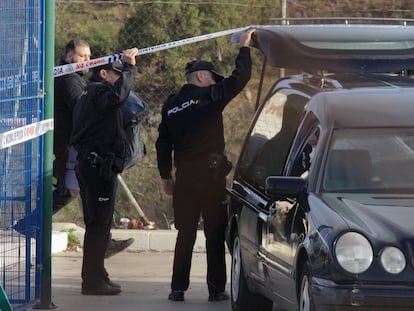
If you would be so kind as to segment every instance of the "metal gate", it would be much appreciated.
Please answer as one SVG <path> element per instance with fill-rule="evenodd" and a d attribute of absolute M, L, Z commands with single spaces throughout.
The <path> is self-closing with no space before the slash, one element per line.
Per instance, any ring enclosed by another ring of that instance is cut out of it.
<path fill-rule="evenodd" d="M 15 310 L 32 303 L 40 297 L 41 238 L 42 208 L 42 192 L 43 134 L 52 126 L 51 122 L 44 121 L 44 79 L 43 75 L 44 39 L 44 0 L 0 0 L 0 167 L 0 283 L 11 305 Z"/>

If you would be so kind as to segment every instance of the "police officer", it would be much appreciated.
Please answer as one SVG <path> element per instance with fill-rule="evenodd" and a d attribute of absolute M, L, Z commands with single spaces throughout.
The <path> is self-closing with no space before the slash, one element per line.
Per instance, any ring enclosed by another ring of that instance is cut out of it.
<path fill-rule="evenodd" d="M 69 142 L 73 127 L 72 112 L 76 104 L 80 99 L 83 91 L 87 85 L 85 74 L 88 71 L 82 71 L 65 75 L 55 78 L 54 107 L 54 153 L 55 157 L 53 166 L 57 184 L 53 192 L 53 215 L 75 199 L 79 193 L 79 187 L 75 172 L 76 157 L 77 153 L 73 146 L 69 146 Z M 90 59 L 91 55 L 91 51 L 88 42 L 82 39 L 72 39 L 66 44 L 64 57 L 61 61 L 61 65 L 84 62 Z M 108 258 L 124 250 L 134 242 L 133 238 L 122 240 L 117 240 L 111 238 L 105 253 L 105 258 Z"/>
<path fill-rule="evenodd" d="M 84 247 L 82 270 L 82 295 L 115 295 L 122 291 L 120 286 L 109 279 L 108 274 L 104 266 L 104 256 L 110 236 L 110 231 L 113 215 L 115 198 L 117 186 L 117 174 L 122 172 L 123 168 L 127 143 L 123 127 L 120 107 L 128 95 L 136 73 L 135 58 L 138 53 L 138 49 L 134 48 L 123 51 L 123 62 L 117 62 L 99 67 L 94 69 L 90 83 L 82 95 L 80 102 L 75 107 L 73 117 L 74 123 L 71 141 L 78 153 L 78 162 L 76 168 L 76 174 L 79 182 L 85 226 Z"/>
<path fill-rule="evenodd" d="M 241 35 L 239 53 L 236 59 L 236 67 L 230 76 L 225 78 L 216 72 L 211 62 L 195 60 L 185 66 L 186 83 L 178 93 L 172 96 L 164 103 L 158 138 L 156 143 L 158 167 L 164 192 L 173 195 L 173 203 L 175 226 L 178 230 L 174 257 L 170 299 L 174 301 L 184 301 L 184 293 L 188 288 L 193 246 L 195 242 L 198 223 L 201 215 L 203 219 L 207 253 L 207 279 L 209 294 L 209 301 L 220 301 L 230 299 L 225 289 L 226 279 L 225 254 L 225 229 L 227 221 L 227 212 L 223 202 L 225 198 L 225 177 L 231 169 L 231 165 L 224 155 L 225 144 L 224 139 L 222 112 L 227 104 L 245 87 L 251 76 L 251 62 L 249 44 L 254 30 L 248 30 Z M 176 169 L 175 180 L 171 177 L 173 156 Z"/>

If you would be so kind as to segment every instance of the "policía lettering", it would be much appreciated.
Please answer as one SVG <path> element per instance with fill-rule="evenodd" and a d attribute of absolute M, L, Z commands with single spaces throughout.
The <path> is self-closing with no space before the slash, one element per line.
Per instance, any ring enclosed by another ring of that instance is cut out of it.
<path fill-rule="evenodd" d="M 173 108 L 169 110 L 168 111 L 168 115 L 177 113 L 195 104 L 199 104 L 200 102 L 200 100 L 192 100 L 192 99 L 190 100 L 185 102 L 180 105 Z"/>

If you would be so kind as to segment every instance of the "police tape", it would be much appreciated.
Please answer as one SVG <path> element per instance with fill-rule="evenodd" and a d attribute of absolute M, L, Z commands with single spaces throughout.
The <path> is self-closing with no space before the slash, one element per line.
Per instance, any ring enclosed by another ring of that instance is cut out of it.
<path fill-rule="evenodd" d="M 193 37 L 162 44 L 140 49 L 138 49 L 138 54 L 141 55 L 160 51 L 184 45 L 202 41 L 227 35 L 242 31 L 248 28 L 243 26 L 243 28 L 239 28 L 221 31 L 203 35 Z M 63 65 L 54 67 L 54 77 L 56 77 L 76 72 L 85 70 L 107 64 L 120 60 L 122 57 L 122 53 L 106 56 L 93 59 L 83 62 L 68 64 Z"/>
<path fill-rule="evenodd" d="M 23 126 L 6 132 L 0 133 L 0 150 L 35 138 L 44 134 L 48 131 L 53 129 L 53 119 L 49 119 L 33 123 L 29 125 Z M 232 34 L 248 29 L 250 27 L 243 27 L 241 28 L 231 29 L 193 37 L 162 44 L 140 49 L 138 49 L 138 54 L 141 55 L 160 51 L 188 44 L 204 41 L 210 39 Z M 54 77 L 57 77 L 76 72 L 85 70 L 114 62 L 122 58 L 122 53 L 91 59 L 84 62 L 68 64 L 54 67 Z M 4 79 L 4 87 L 7 88 L 6 85 L 13 85 L 17 78 L 13 76 L 12 79 Z"/>
<path fill-rule="evenodd" d="M 48 119 L 37 122 L 17 128 L 0 134 L 0 150 L 11 146 L 16 145 L 35 138 L 40 136 L 53 129 L 53 119 Z"/>

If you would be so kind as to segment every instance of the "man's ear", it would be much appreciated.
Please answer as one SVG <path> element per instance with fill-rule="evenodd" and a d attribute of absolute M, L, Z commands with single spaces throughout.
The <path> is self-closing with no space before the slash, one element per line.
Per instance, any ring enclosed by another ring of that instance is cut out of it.
<path fill-rule="evenodd" d="M 201 71 L 197 71 L 196 73 L 196 77 L 198 82 L 202 82 L 203 80 L 203 72 Z"/>
<path fill-rule="evenodd" d="M 66 53 L 65 57 L 65 61 L 68 63 L 73 63 L 73 51 L 70 51 Z"/>
<path fill-rule="evenodd" d="M 99 72 L 99 74 L 102 79 L 106 80 L 107 75 L 107 71 L 104 69 L 100 69 Z"/>

